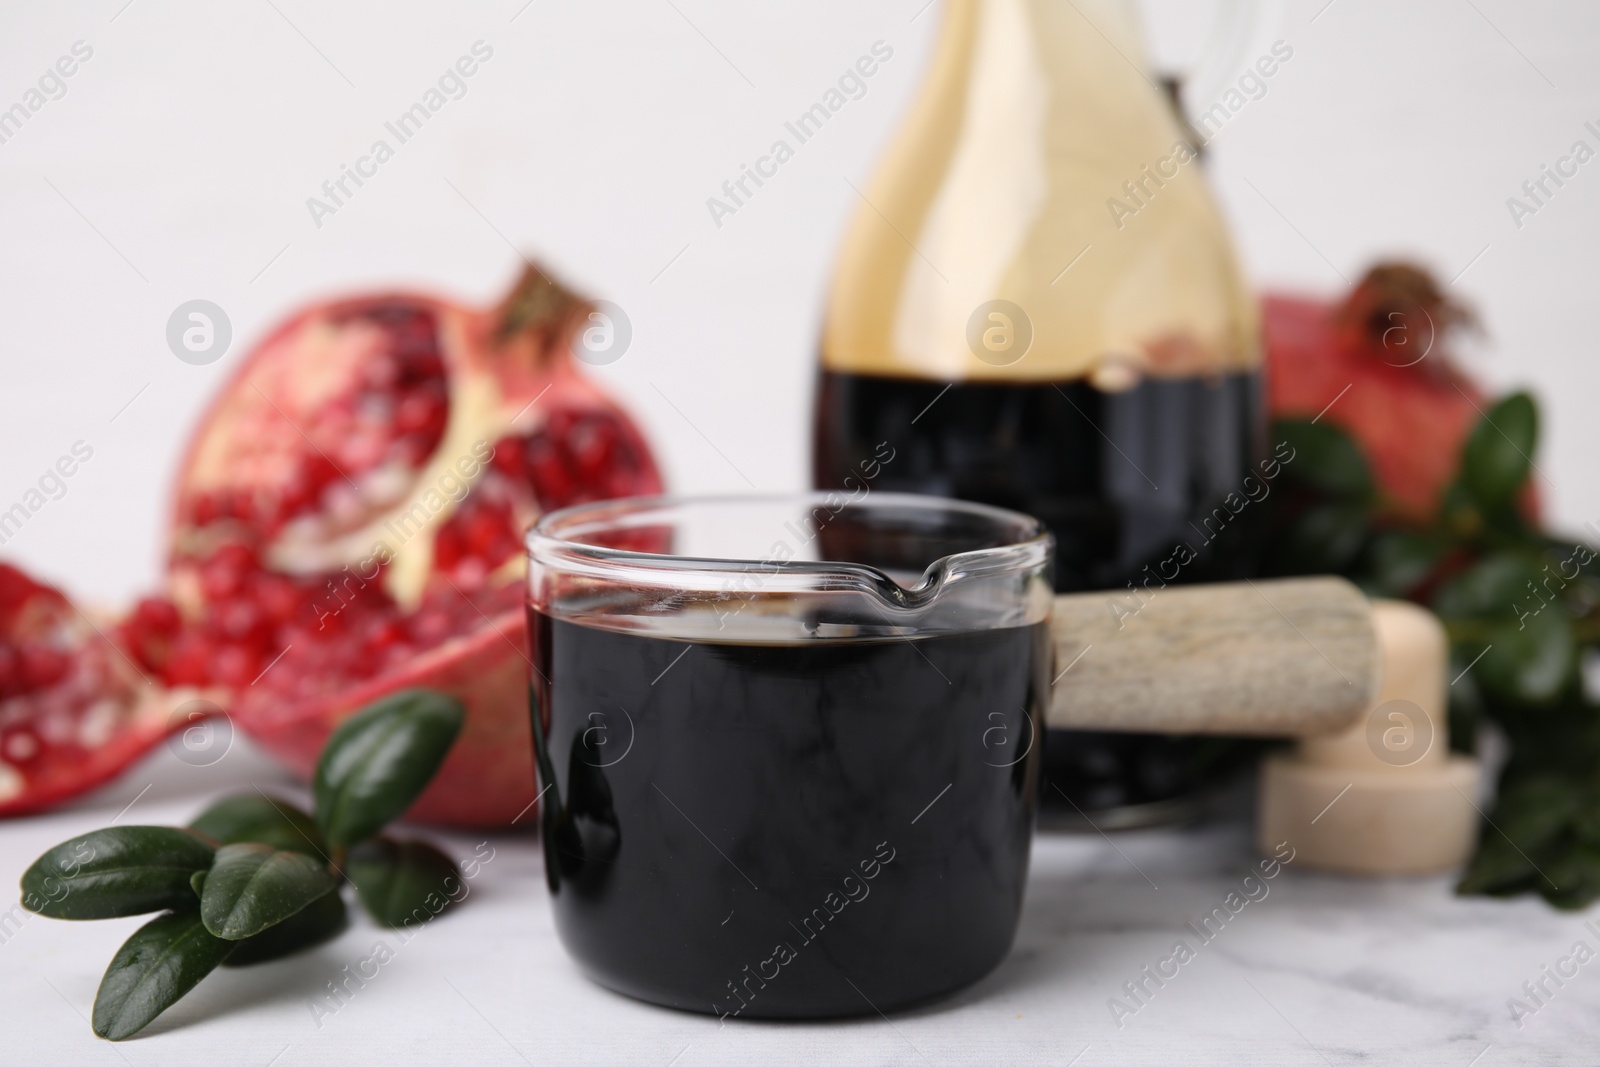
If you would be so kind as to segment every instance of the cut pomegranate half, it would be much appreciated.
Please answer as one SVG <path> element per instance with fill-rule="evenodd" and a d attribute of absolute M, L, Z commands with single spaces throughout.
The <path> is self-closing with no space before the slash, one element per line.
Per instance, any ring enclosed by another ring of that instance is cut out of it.
<path fill-rule="evenodd" d="M 130 658 L 58 591 L 36 581 L 14 566 L 0 564 L 0 817 L 43 809 L 109 780 L 157 743 L 169 731 L 169 694 L 142 677 Z"/>
<path fill-rule="evenodd" d="M 414 817 L 459 824 L 506 824 L 527 811 L 535 796 L 527 702 L 522 532 L 542 511 L 572 503 L 660 491 L 661 481 L 649 448 L 626 414 L 575 367 L 569 343 L 594 308 L 530 265 L 504 304 L 486 313 L 423 296 L 390 293 L 308 309 L 279 328 L 250 354 L 196 432 L 179 480 L 172 537 L 170 602 L 146 601 L 129 621 L 129 645 L 167 683 L 221 688 L 237 724 L 301 774 L 309 774 L 327 734 L 359 706 L 394 689 L 422 685 L 455 695 L 468 709 L 465 730 L 438 776 L 412 810 Z"/>

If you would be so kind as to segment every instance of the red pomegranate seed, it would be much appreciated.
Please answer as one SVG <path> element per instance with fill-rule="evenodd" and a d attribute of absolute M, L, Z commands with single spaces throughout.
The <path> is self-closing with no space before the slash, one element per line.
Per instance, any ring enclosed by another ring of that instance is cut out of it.
<path fill-rule="evenodd" d="M 291 480 L 283 487 L 278 503 L 279 518 L 288 518 L 304 513 L 313 508 L 327 482 L 338 474 L 332 463 L 319 453 L 312 453 L 302 458 Z"/>
<path fill-rule="evenodd" d="M 484 560 L 473 556 L 465 556 L 457 564 L 452 575 L 453 582 L 463 591 L 473 591 L 482 587 L 489 574 L 489 569 Z"/>
<path fill-rule="evenodd" d="M 442 389 L 425 388 L 408 394 L 399 402 L 395 417 L 395 429 L 402 434 L 430 435 L 443 430 L 448 406 Z"/>
<path fill-rule="evenodd" d="M 311 597 L 307 590 L 290 578 L 269 572 L 261 572 L 252 577 L 247 594 L 273 622 L 281 624 L 293 617 L 296 613 L 305 609 Z"/>
<path fill-rule="evenodd" d="M 179 630 L 182 621 L 176 606 L 166 597 L 144 597 L 137 602 L 132 619 L 149 633 L 171 636 Z"/>
<path fill-rule="evenodd" d="M 216 632 L 229 641 L 260 650 L 271 640 L 272 632 L 270 621 L 258 605 L 246 599 L 235 599 L 220 605 L 213 615 Z"/>
<path fill-rule="evenodd" d="M 456 626 L 455 621 L 445 612 L 435 607 L 424 609 L 416 618 L 411 627 L 416 639 L 426 647 L 430 647 L 446 639 Z"/>
<path fill-rule="evenodd" d="M 208 601 L 221 601 L 235 596 L 241 589 L 248 575 L 257 568 L 257 558 L 255 552 L 247 546 L 236 543 L 229 543 L 221 546 L 201 567 L 200 576 L 202 591 Z"/>
<path fill-rule="evenodd" d="M 486 501 L 474 510 L 466 522 L 466 538 L 469 551 L 488 562 L 487 557 L 503 538 L 502 532 L 510 521 L 509 508 L 502 508 L 494 503 Z"/>
<path fill-rule="evenodd" d="M 164 597 L 146 597 L 138 601 L 134 610 L 119 629 L 123 643 L 144 669 L 158 673 L 163 672 L 173 639 L 182 627 L 182 618 L 173 603 Z"/>
<path fill-rule="evenodd" d="M 397 360 L 387 353 L 382 357 L 373 359 L 364 364 L 361 372 L 363 384 L 368 391 L 375 393 L 389 393 L 400 380 L 401 369 Z"/>
<path fill-rule="evenodd" d="M 24 691 L 36 690 L 53 684 L 64 677 L 71 665 L 70 657 L 59 650 L 42 644 L 25 644 L 20 651 L 20 680 Z"/>
<path fill-rule="evenodd" d="M 225 645 L 216 651 L 212 671 L 215 681 L 231 687 L 237 688 L 249 685 L 253 681 L 264 664 L 259 662 L 259 658 L 251 649 L 241 645 Z"/>
<path fill-rule="evenodd" d="M 403 623 L 393 618 L 383 620 L 369 630 L 366 636 L 366 647 L 371 651 L 381 652 L 403 644 L 407 638 L 407 630 Z"/>
<path fill-rule="evenodd" d="M 496 444 L 490 461 L 492 469 L 517 483 L 526 484 L 527 472 L 526 463 L 523 453 L 523 440 L 515 438 L 507 438 Z"/>
<path fill-rule="evenodd" d="M 15 764 L 25 764 L 32 761 L 39 753 L 41 747 L 38 738 L 34 732 L 26 726 L 21 726 L 0 733 L 0 758 Z"/>
<path fill-rule="evenodd" d="M 458 522 L 453 518 L 441 527 L 436 536 L 434 547 L 434 565 L 445 572 L 455 571 L 466 556 L 465 539 Z"/>
<path fill-rule="evenodd" d="M 210 681 L 212 649 L 211 643 L 197 633 L 190 632 L 180 636 L 175 643 L 165 667 L 164 678 L 170 686 L 204 686 Z"/>
<path fill-rule="evenodd" d="M 572 500 L 576 488 L 556 447 L 542 433 L 530 439 L 526 452 L 533 486 L 542 508 L 552 510 L 564 506 Z"/>
<path fill-rule="evenodd" d="M 195 494 L 190 500 L 188 510 L 193 522 L 198 526 L 206 526 L 216 521 L 224 515 L 225 511 L 218 499 L 218 494 L 209 492 Z"/>

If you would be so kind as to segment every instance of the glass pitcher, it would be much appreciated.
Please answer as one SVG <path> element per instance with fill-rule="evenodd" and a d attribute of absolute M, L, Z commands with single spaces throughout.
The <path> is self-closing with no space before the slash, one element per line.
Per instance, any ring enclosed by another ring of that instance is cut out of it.
<path fill-rule="evenodd" d="M 533 721 L 546 868 L 558 934 L 590 977 L 627 995 L 681 1009 L 742 1017 L 811 1018 L 873 1013 L 928 1000 L 977 980 L 1008 952 L 1020 912 L 1035 810 L 1040 738 L 1050 685 L 1050 536 L 1034 518 L 981 505 L 872 491 L 864 482 L 854 494 L 715 499 L 635 499 L 580 506 L 547 515 L 527 536 Z"/>

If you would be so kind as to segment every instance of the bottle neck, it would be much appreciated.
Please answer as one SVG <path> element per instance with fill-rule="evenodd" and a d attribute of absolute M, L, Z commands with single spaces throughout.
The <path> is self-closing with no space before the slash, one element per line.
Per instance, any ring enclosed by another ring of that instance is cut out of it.
<path fill-rule="evenodd" d="M 946 0 L 937 51 L 968 49 L 980 32 L 993 32 L 1009 23 L 1024 25 L 1042 60 L 1069 48 L 1075 40 L 1097 41 L 1111 49 L 1131 72 L 1148 81 L 1150 77 L 1137 7 L 1133 0 L 1074 0 L 1064 3 L 1053 0 Z"/>
<path fill-rule="evenodd" d="M 1254 310 L 1241 283 L 1231 248 L 1169 100 L 1146 71 L 1136 14 L 1129 0 L 949 0 L 930 72 L 910 117 L 874 177 L 844 247 L 823 339 L 823 362 L 838 371 L 940 380 L 1066 381 L 1087 378 L 1104 389 L 1126 388 L 1144 377 L 1207 375 L 1256 365 Z M 1018 349 L 991 350 L 989 339 L 1018 338 Z"/>

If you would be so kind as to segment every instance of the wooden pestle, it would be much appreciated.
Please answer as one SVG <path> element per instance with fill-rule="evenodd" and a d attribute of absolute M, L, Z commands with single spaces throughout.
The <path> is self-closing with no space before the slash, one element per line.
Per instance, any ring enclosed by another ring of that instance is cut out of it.
<path fill-rule="evenodd" d="M 1369 600 L 1352 584 L 1338 577 L 1318 577 L 1114 591 L 1057 596 L 1053 607 L 1054 684 L 1047 722 L 1053 728 L 1196 734 L 1297 737 L 1339 732 L 1367 710 L 1377 690 L 1380 660 Z"/>

